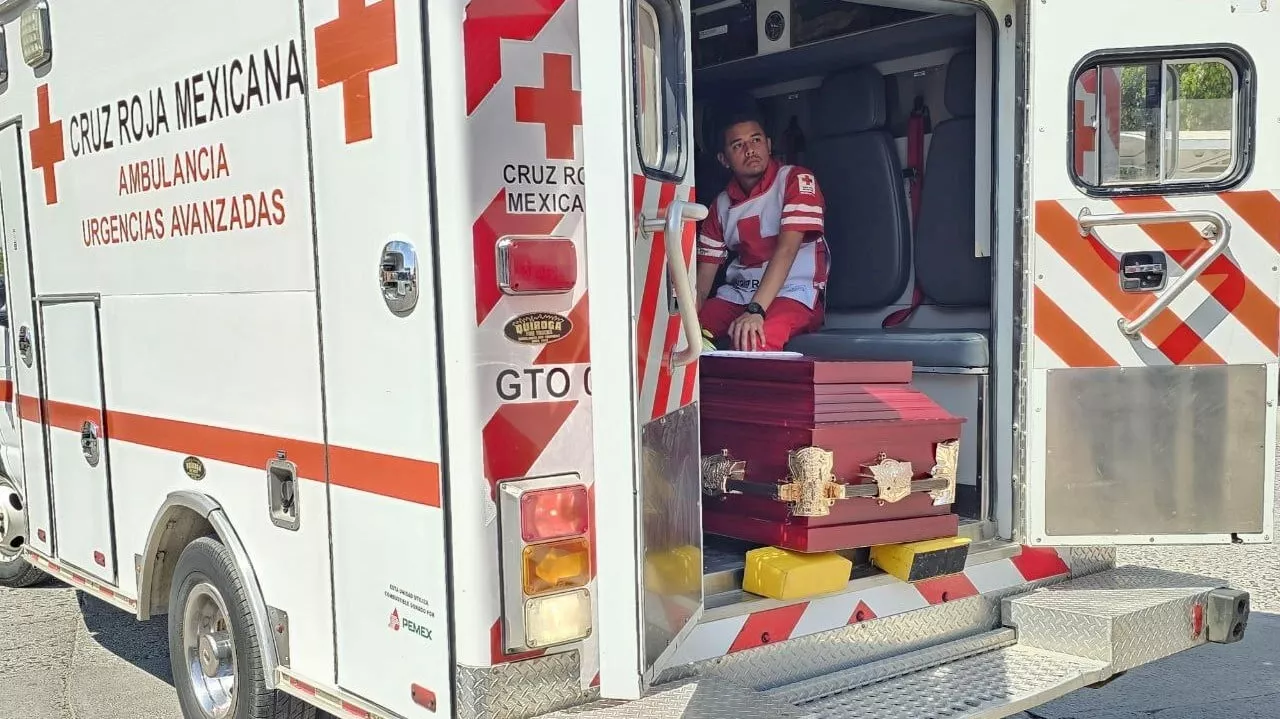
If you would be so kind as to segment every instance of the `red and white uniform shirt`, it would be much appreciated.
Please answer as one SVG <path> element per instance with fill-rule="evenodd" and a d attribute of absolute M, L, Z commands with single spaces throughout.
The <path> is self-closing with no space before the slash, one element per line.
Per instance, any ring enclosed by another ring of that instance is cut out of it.
<path fill-rule="evenodd" d="M 803 242 L 778 297 L 787 297 L 813 309 L 827 278 L 827 255 L 824 234 L 824 201 L 813 172 L 803 167 L 771 163 L 765 174 L 749 194 L 734 179 L 718 197 L 702 227 L 698 243 L 698 262 L 716 264 L 722 263 L 731 249 L 738 253 L 726 272 L 726 282 L 717 291 L 716 296 L 739 305 L 751 302 L 775 250 L 779 235 L 786 229 L 804 232 Z"/>

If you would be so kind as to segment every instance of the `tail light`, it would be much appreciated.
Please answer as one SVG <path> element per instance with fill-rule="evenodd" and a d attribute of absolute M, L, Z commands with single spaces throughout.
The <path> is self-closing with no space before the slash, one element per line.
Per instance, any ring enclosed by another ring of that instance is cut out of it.
<path fill-rule="evenodd" d="M 586 488 L 582 485 L 571 485 L 564 487 L 526 492 L 520 499 L 520 522 L 522 538 L 527 542 L 541 541 L 586 533 L 589 509 Z"/>
<path fill-rule="evenodd" d="M 562 541 L 526 546 L 523 551 L 522 582 L 524 593 L 529 596 L 534 596 L 558 589 L 566 589 L 586 586 L 590 577 L 590 550 L 588 541 L 583 536 Z"/>
<path fill-rule="evenodd" d="M 499 515 L 501 538 L 502 599 L 504 622 L 504 647 L 510 654 L 582 640 L 591 634 L 592 599 L 587 586 L 591 578 L 591 506 L 586 488 L 576 474 L 506 481 L 499 485 Z"/>
<path fill-rule="evenodd" d="M 497 244 L 497 261 L 498 283 L 503 293 L 511 295 L 529 295 L 562 294 L 572 291 L 577 282 L 577 260 L 576 247 L 571 239 L 559 237 L 504 237 Z"/>

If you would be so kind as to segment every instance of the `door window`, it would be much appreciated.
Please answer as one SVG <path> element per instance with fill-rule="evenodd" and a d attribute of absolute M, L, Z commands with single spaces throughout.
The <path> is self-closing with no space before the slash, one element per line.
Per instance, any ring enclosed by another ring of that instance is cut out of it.
<path fill-rule="evenodd" d="M 634 61 L 636 135 L 639 155 L 646 174 L 663 179 L 679 181 L 684 173 L 684 127 L 687 120 L 687 105 L 683 53 L 683 30 L 678 21 L 679 15 L 672 6 L 671 0 L 637 0 L 635 16 Z"/>
<path fill-rule="evenodd" d="M 1239 182 L 1247 172 L 1252 104 L 1250 69 L 1240 56 L 1174 54 L 1100 58 L 1084 63 L 1075 75 L 1072 98 L 1071 169 L 1075 180 L 1091 194 L 1113 194 L 1158 188 L 1160 193 L 1219 191 Z"/>

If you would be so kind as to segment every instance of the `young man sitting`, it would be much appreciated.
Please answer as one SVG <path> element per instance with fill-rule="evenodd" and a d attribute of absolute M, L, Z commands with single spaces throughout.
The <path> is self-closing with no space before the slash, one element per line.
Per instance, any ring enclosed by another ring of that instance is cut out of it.
<path fill-rule="evenodd" d="M 825 287 L 827 272 L 823 197 L 812 172 L 802 167 L 781 164 L 771 158 L 771 142 L 757 118 L 744 115 L 730 119 L 723 132 L 723 147 L 717 158 L 734 176 L 712 206 L 699 234 L 697 286 L 700 323 L 715 344 L 743 351 L 779 351 L 796 335 L 817 330 L 824 320 L 820 294 Z M 738 254 L 726 269 L 726 282 L 708 299 L 719 269 L 731 250 Z"/>

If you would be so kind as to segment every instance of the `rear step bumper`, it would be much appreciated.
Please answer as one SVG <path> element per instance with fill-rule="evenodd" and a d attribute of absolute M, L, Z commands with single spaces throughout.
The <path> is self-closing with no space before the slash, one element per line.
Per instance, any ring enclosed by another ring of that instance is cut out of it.
<path fill-rule="evenodd" d="M 1220 580 L 1140 567 L 1121 567 L 1005 599 L 1002 612 L 1005 628 L 758 692 L 708 676 L 660 687 L 637 702 L 597 702 L 545 716 L 655 719 L 735 717 L 853 719 L 998 719 L 1035 707 L 1128 670 L 1208 642 L 1230 643 L 1242 639 L 1249 612 L 1247 592 L 1226 589 Z"/>

